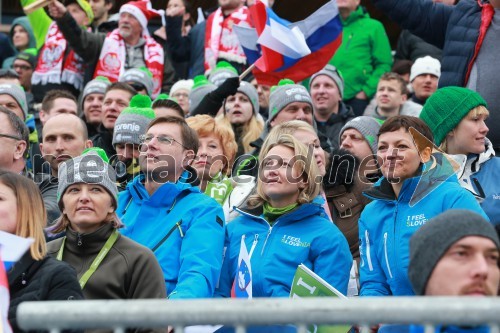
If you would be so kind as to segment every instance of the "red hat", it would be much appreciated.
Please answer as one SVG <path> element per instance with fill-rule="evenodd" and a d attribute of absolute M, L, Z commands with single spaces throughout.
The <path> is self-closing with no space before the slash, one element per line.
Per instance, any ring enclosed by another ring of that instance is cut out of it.
<path fill-rule="evenodd" d="M 132 1 L 122 5 L 119 12 L 120 14 L 124 12 L 128 13 L 134 16 L 140 23 L 143 28 L 144 33 L 148 33 L 147 26 L 149 20 L 155 17 L 159 17 L 160 16 L 159 12 L 152 8 L 152 6 L 149 0 L 141 0 L 139 1 Z"/>

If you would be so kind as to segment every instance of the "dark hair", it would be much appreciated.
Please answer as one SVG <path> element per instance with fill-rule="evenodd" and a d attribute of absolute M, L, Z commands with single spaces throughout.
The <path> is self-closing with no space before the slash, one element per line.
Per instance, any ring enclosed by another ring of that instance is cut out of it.
<path fill-rule="evenodd" d="M 15 113 L 8 109 L 2 106 L 0 106 L 0 112 L 6 115 L 11 128 L 14 132 L 14 135 L 26 142 L 27 148 L 29 144 L 29 130 L 27 126 L 25 124 Z M 28 148 L 25 149 L 28 150 Z"/>
<path fill-rule="evenodd" d="M 3 68 L 5 69 L 0 69 L 0 79 L 19 79 L 19 76 L 16 71 L 10 68 L 8 69 Z"/>
<path fill-rule="evenodd" d="M 390 118 L 384 122 L 380 128 L 378 133 L 378 137 L 384 133 L 397 131 L 403 127 L 408 133 L 412 127 L 426 137 L 430 142 L 434 142 L 433 134 L 429 127 L 424 121 L 419 118 L 411 116 L 399 115 Z"/>
<path fill-rule="evenodd" d="M 59 98 L 64 98 L 72 100 L 78 105 L 77 101 L 74 95 L 69 92 L 70 91 L 64 90 L 50 90 L 44 97 L 42 101 L 41 109 L 48 113 L 51 112 L 48 110 L 51 110 L 54 106 L 54 101 Z"/>
<path fill-rule="evenodd" d="M 147 127 L 146 132 L 152 127 L 158 124 L 166 123 L 175 124 L 179 125 L 181 129 L 181 134 L 182 144 L 185 148 L 189 150 L 193 150 L 195 154 L 197 154 L 199 145 L 199 141 L 198 137 L 197 132 L 190 127 L 186 122 L 184 118 L 180 118 L 175 116 L 168 116 L 166 117 L 159 117 L 154 119 Z"/>
<path fill-rule="evenodd" d="M 132 86 L 127 83 L 123 82 L 114 82 L 107 87 L 105 91 L 105 96 L 109 91 L 116 90 L 120 90 L 125 91 L 131 94 L 130 99 L 137 94 L 137 92 Z"/>
<path fill-rule="evenodd" d="M 182 109 L 178 103 L 170 99 L 156 99 L 152 104 L 152 109 L 155 109 L 161 107 L 172 109 L 178 113 L 180 117 L 184 118 L 185 116 L 183 109 Z"/>
<path fill-rule="evenodd" d="M 397 73 L 393 72 L 389 72 L 385 73 L 380 77 L 379 82 L 382 81 L 389 81 L 394 80 L 398 82 L 400 86 L 401 94 L 406 95 L 408 94 L 408 92 L 405 80 Z"/>
<path fill-rule="evenodd" d="M 413 62 L 409 60 L 397 60 L 392 67 L 391 71 L 400 75 L 410 74 L 411 72 L 411 68 L 413 64 Z"/>

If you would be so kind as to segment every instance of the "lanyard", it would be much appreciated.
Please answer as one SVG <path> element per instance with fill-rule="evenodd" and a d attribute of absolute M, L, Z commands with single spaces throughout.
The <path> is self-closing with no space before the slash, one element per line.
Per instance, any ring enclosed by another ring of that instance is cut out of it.
<path fill-rule="evenodd" d="M 99 266 L 113 246 L 117 239 L 119 234 L 118 230 L 115 230 L 108 239 L 92 263 L 89 268 L 82 276 L 79 281 L 81 289 L 83 289 L 89 279 L 95 272 Z M 63 253 L 66 237 L 64 237 L 61 247 L 58 252 L 56 259 L 62 262 Z"/>

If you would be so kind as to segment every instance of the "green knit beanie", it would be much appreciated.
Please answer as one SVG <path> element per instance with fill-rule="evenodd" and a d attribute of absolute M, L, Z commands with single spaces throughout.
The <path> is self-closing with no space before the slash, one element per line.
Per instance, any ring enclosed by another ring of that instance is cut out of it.
<path fill-rule="evenodd" d="M 138 94 L 133 97 L 130 102 L 130 105 L 121 112 L 116 121 L 113 134 L 113 140 L 112 142 L 113 146 L 119 143 L 140 144 L 140 138 L 146 131 L 148 125 L 155 116 L 154 110 L 151 107 L 151 99 L 147 96 Z"/>
<path fill-rule="evenodd" d="M 485 100 L 477 93 L 467 88 L 457 87 L 452 86 L 439 89 L 428 98 L 421 112 L 420 117 L 430 128 L 434 136 L 436 145 L 440 145 L 446 137 L 449 132 L 453 130 L 468 113 L 473 109 L 481 105 L 487 107 Z"/>

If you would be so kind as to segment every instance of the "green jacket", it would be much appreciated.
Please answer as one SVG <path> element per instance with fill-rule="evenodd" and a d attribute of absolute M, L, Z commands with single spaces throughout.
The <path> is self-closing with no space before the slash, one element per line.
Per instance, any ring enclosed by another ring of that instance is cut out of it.
<path fill-rule="evenodd" d="M 348 100 L 354 97 L 359 91 L 364 91 L 370 99 L 375 93 L 378 81 L 382 74 L 391 70 L 392 60 L 391 49 L 387 35 L 383 26 L 379 21 L 370 18 L 368 14 L 363 7 L 359 6 L 346 20 L 342 20 L 343 28 L 343 41 L 330 62 L 340 70 L 343 76 L 345 84 L 343 100 Z"/>
<path fill-rule="evenodd" d="M 43 8 L 40 8 L 27 15 L 28 18 L 31 25 L 36 42 L 36 48 L 39 49 L 44 45 L 46 36 L 50 25 L 52 22 L 52 20 L 47 14 Z M 21 5 L 24 7 L 36 1 L 37 0 L 21 0 Z"/>

